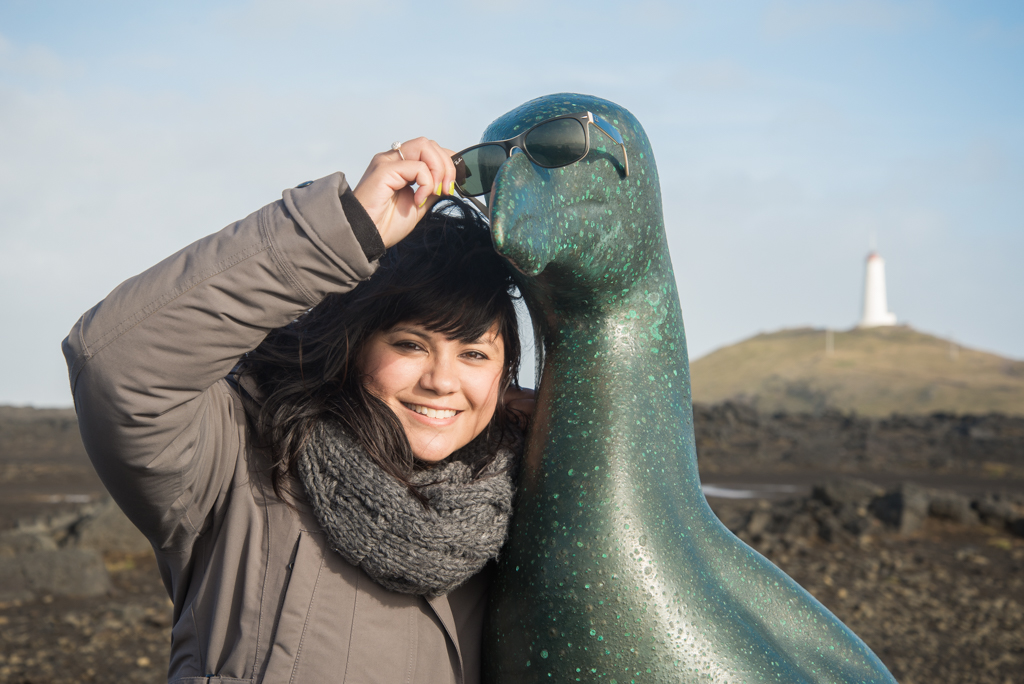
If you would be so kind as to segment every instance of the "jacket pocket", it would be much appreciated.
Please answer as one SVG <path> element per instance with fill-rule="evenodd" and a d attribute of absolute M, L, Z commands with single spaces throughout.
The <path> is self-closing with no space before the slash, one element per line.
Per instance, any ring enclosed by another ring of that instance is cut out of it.
<path fill-rule="evenodd" d="M 261 681 L 276 684 L 294 681 L 312 609 L 323 568 L 323 552 L 306 532 L 300 532 L 288 566 L 289 573 L 275 626 L 266 668 Z"/>

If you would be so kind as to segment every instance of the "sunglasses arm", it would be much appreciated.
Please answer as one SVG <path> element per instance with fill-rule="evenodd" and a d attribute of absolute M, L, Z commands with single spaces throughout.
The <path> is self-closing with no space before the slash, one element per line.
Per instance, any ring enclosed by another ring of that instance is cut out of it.
<path fill-rule="evenodd" d="M 465 195 L 460 191 L 459 193 L 461 197 L 471 202 L 484 216 L 489 218 L 490 214 L 487 206 L 482 203 L 475 197 Z"/>
<path fill-rule="evenodd" d="M 589 122 L 599 129 L 607 137 L 620 146 L 622 150 L 624 163 L 625 175 L 627 178 L 629 175 L 629 167 L 628 156 L 624 142 L 622 142 L 618 139 L 618 136 L 607 130 L 603 124 L 602 126 L 603 120 L 600 120 L 592 114 L 588 112 L 589 118 Z M 609 126 L 611 124 L 605 124 Z"/>
<path fill-rule="evenodd" d="M 618 143 L 622 149 L 625 171 L 625 176 L 628 177 L 630 172 L 629 171 L 629 164 L 628 157 L 624 143 Z"/>

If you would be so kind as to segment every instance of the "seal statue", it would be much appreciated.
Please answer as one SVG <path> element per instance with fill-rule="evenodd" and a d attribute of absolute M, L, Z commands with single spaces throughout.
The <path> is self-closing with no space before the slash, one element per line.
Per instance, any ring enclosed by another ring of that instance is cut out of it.
<path fill-rule="evenodd" d="M 521 289 L 544 345 L 541 380 L 520 483 L 520 497 L 490 599 L 484 637 L 483 677 L 490 684 L 536 682 L 671 683 L 690 682 L 896 682 L 869 648 L 822 605 L 774 565 L 739 540 L 718 521 L 702 494 L 696 461 L 688 364 L 682 317 L 664 229 L 659 179 L 649 141 L 635 117 L 615 104 L 580 94 L 558 94 L 533 100 L 499 118 L 483 133 L 482 141 L 506 140 L 551 117 L 588 111 L 613 125 L 624 139 L 629 171 L 620 145 L 591 127 L 591 152 L 577 164 L 547 169 L 516 153 L 499 168 L 490 197 L 494 247 L 522 272 Z"/>

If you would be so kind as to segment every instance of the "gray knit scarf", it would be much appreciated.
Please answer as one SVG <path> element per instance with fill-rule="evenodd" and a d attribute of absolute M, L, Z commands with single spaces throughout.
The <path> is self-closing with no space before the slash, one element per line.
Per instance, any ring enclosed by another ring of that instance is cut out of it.
<path fill-rule="evenodd" d="M 488 560 L 496 557 L 506 538 L 514 490 L 512 473 L 522 441 L 516 434 L 514 444 L 499 446 L 494 460 L 474 479 L 471 464 L 489 447 L 485 433 L 436 466 L 414 472 L 409 479 L 428 500 L 429 508 L 415 498 L 406 486 L 379 468 L 359 445 L 335 423 L 325 422 L 313 433 L 298 460 L 299 477 L 321 528 L 325 531 L 330 547 L 347 561 L 363 569 L 373 580 L 391 590 L 431 597 L 446 594 L 483 568 Z"/>

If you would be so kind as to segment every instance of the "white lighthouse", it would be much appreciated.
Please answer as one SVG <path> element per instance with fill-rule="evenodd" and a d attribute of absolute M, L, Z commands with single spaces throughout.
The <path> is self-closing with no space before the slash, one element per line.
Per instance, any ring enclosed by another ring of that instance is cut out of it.
<path fill-rule="evenodd" d="M 869 327 L 890 326 L 896 324 L 896 315 L 888 310 L 885 279 L 884 260 L 873 250 L 868 256 L 866 263 L 863 313 L 858 327 Z"/>

